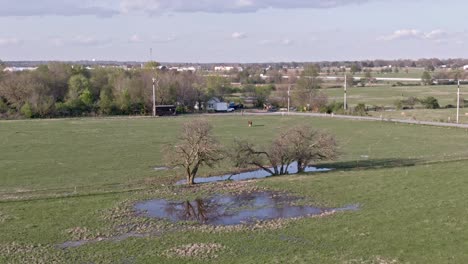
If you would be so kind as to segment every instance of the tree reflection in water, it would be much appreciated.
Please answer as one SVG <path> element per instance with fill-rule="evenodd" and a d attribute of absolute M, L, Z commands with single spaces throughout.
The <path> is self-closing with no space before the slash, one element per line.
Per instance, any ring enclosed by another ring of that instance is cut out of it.
<path fill-rule="evenodd" d="M 165 219 L 175 222 L 184 221 L 195 221 L 202 224 L 221 225 L 232 225 L 250 223 L 260 220 L 269 220 L 281 218 L 285 219 L 303 216 L 317 215 L 325 212 L 338 211 L 357 210 L 360 206 L 352 205 L 341 208 L 325 208 L 303 205 L 296 205 L 302 198 L 273 192 L 253 192 L 251 193 L 242 193 L 235 195 L 218 195 L 205 199 L 196 199 L 192 201 L 187 200 L 182 202 L 163 200 L 153 200 L 140 203 L 135 206 L 137 210 L 145 211 L 148 216 Z"/>

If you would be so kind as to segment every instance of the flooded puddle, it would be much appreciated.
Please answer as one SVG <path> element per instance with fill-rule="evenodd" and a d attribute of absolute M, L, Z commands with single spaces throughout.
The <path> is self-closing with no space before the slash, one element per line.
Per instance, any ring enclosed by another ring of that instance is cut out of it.
<path fill-rule="evenodd" d="M 353 205 L 342 208 L 321 208 L 309 206 L 295 205 L 293 203 L 301 200 L 301 198 L 286 195 L 273 192 L 258 192 L 238 195 L 219 195 L 206 199 L 198 199 L 194 201 L 169 201 L 161 199 L 142 202 L 135 205 L 135 209 L 142 214 L 150 217 L 164 219 L 174 222 L 194 221 L 199 223 L 213 225 L 233 225 L 253 223 L 257 221 L 261 221 L 277 219 L 286 219 L 307 216 L 320 215 L 325 213 L 358 209 L 358 205 Z"/>
<path fill-rule="evenodd" d="M 170 170 L 170 168 L 169 167 L 161 166 L 159 167 L 154 167 L 153 170 L 156 171 L 163 171 Z"/>
<path fill-rule="evenodd" d="M 258 170 L 252 171 L 235 174 L 228 174 L 220 176 L 216 176 L 201 178 L 200 177 L 195 179 L 195 183 L 207 183 L 225 181 L 229 180 L 238 181 L 253 179 L 259 179 L 266 178 L 272 176 L 271 174 L 264 170 L 260 169 Z M 325 168 L 319 168 L 308 166 L 310 167 L 306 167 L 305 172 L 324 172 L 331 171 L 331 169 Z M 297 174 L 297 163 L 292 163 L 288 168 L 289 175 L 293 174 Z M 178 185 L 185 184 L 187 180 L 182 180 L 175 183 Z"/>

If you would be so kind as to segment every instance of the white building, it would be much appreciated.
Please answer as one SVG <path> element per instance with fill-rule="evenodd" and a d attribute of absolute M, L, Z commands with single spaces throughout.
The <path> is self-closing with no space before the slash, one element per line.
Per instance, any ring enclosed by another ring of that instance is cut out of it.
<path fill-rule="evenodd" d="M 197 69 L 196 68 L 192 66 L 193 67 L 172 67 L 168 69 L 171 70 L 172 70 L 180 72 L 196 72 Z"/>
<path fill-rule="evenodd" d="M 215 72 L 228 72 L 234 70 L 238 70 L 236 71 L 242 72 L 243 70 L 243 68 L 242 67 L 226 66 L 215 66 L 214 69 Z"/>
<path fill-rule="evenodd" d="M 216 109 L 216 105 L 222 101 L 219 98 L 215 97 L 211 98 L 207 103 L 207 107 L 205 108 L 209 111 L 214 111 Z"/>
<path fill-rule="evenodd" d="M 7 67 L 2 71 L 7 72 L 14 72 L 29 71 L 33 71 L 37 70 L 37 67 Z"/>

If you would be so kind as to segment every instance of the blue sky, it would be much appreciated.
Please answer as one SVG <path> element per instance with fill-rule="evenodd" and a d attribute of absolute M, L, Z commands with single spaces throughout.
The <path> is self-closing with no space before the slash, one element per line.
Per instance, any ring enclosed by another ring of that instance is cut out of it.
<path fill-rule="evenodd" d="M 287 61 L 355 60 L 368 59 L 431 58 L 468 57 L 468 49 L 464 48 L 468 41 L 468 29 L 465 12 L 468 8 L 468 2 L 461 0 L 310 0 L 91 0 L 76 1 L 67 0 L 0 0 L 0 60 L 133 60 L 142 61 L 150 59 L 150 48 L 153 48 L 153 59 L 166 62 L 264 62 Z"/>

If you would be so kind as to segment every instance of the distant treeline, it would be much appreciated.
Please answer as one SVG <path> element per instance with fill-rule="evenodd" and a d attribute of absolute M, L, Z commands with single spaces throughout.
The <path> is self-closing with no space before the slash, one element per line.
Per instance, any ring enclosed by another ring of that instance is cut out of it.
<path fill-rule="evenodd" d="M 0 71 L 0 117 L 15 118 L 19 117 L 34 118 L 62 117 L 100 115 L 144 115 L 152 112 L 152 92 L 153 78 L 156 78 L 156 104 L 175 104 L 181 112 L 194 110 L 195 105 L 206 101 L 213 97 L 222 97 L 226 94 L 230 94 L 241 88 L 231 88 L 231 80 L 216 76 L 202 76 L 196 73 L 188 72 L 160 71 L 153 68 L 144 68 L 128 70 L 116 68 L 106 68 L 100 67 L 90 70 L 85 67 L 60 63 L 51 63 L 39 66 L 36 71 L 10 72 Z"/>
<path fill-rule="evenodd" d="M 168 63 L 162 63 L 162 65 L 171 66 L 199 66 L 203 70 L 212 70 L 215 66 L 224 65 L 264 68 L 272 67 L 276 70 L 285 66 L 291 68 L 303 67 L 307 65 L 314 64 L 321 67 L 350 67 L 353 65 L 357 65 L 362 68 L 384 67 L 390 65 L 398 67 L 414 67 L 430 69 L 440 67 L 444 65 L 450 68 L 459 68 L 468 65 L 468 59 L 458 58 L 448 59 L 429 58 L 431 59 L 425 59 L 411 60 L 407 59 L 391 60 L 384 60 L 380 59 L 372 60 L 350 61 L 332 61 L 310 62 L 278 62 L 256 63 Z M 85 66 L 126 66 L 134 68 L 138 68 L 146 62 L 128 61 L 76 61 L 74 62 L 66 62 L 70 64 Z M 4 65 L 15 67 L 34 67 L 42 65 L 47 65 L 51 62 L 45 61 L 7 61 Z"/>

